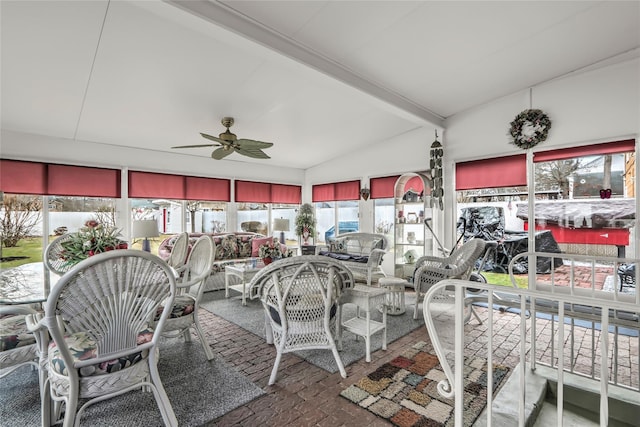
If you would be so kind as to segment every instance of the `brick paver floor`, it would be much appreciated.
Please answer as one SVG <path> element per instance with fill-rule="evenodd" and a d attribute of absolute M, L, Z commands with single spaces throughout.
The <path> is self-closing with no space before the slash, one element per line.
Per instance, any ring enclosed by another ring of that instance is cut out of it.
<path fill-rule="evenodd" d="M 207 424 L 207 426 L 365 426 L 386 426 L 391 424 L 339 396 L 340 392 L 377 367 L 401 354 L 407 347 L 418 341 L 430 342 L 426 327 L 421 327 L 390 344 L 386 351 L 380 350 L 372 353 L 372 363 L 366 363 L 363 359 L 346 367 L 348 377 L 344 380 L 339 373 L 331 374 L 290 353 L 283 356 L 276 383 L 273 387 L 266 385 L 276 356 L 274 347 L 265 343 L 264 339 L 202 309 L 201 318 L 209 342 L 216 356 L 235 368 L 265 390 L 266 394 L 246 404 Z M 494 311 L 494 331 L 498 331 L 495 340 L 494 362 L 514 368 L 519 360 L 519 317 L 513 314 Z M 465 354 L 486 357 L 486 321 L 481 326 L 473 319 L 466 327 Z M 627 374 L 638 379 L 638 338 L 628 340 L 618 357 L 630 360 Z M 584 343 L 588 357 L 581 357 L 578 364 L 590 370 L 590 339 L 584 328 L 578 328 L 577 342 Z M 549 351 L 549 339 L 551 335 L 548 328 L 539 327 L 536 352 L 541 355 Z M 477 308 L 480 317 L 486 319 L 487 309 Z"/>

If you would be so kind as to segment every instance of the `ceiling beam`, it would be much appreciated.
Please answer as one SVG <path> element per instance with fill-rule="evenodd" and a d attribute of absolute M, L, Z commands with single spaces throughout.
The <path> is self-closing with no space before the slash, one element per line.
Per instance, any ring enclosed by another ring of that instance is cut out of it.
<path fill-rule="evenodd" d="M 320 72 L 382 102 L 383 107 L 390 108 L 398 115 L 418 124 L 444 128 L 444 118 L 414 103 L 394 92 L 370 81 L 357 74 L 338 63 L 314 51 L 290 38 L 278 33 L 223 4 L 216 1 L 200 0 L 163 0 L 167 3 L 263 46 Z"/>

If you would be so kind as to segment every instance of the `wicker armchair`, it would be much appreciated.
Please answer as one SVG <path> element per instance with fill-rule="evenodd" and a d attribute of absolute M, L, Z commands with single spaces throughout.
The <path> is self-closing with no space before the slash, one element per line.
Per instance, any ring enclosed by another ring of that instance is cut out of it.
<path fill-rule="evenodd" d="M 269 385 L 274 384 L 283 353 L 312 349 L 331 349 L 342 377 L 346 377 L 346 372 L 338 352 L 334 337 L 338 334 L 337 328 L 340 323 L 340 298 L 343 290 L 354 286 L 353 274 L 339 262 L 324 256 L 306 255 L 297 257 L 282 259 L 267 266 L 254 276 L 251 283 L 251 298 L 260 298 L 265 310 L 267 337 L 272 334 L 277 353 L 276 359 L 269 381 Z"/>
<path fill-rule="evenodd" d="M 457 249 L 448 257 L 444 258 L 432 256 L 426 256 L 419 258 L 416 262 L 416 268 L 414 276 L 414 284 L 416 295 L 416 299 L 413 318 L 417 320 L 418 306 L 431 286 L 444 279 L 460 279 L 467 280 L 474 266 L 477 259 L 481 256 L 485 249 L 486 242 L 481 239 L 471 239 Z"/>
<path fill-rule="evenodd" d="M 44 252 L 44 262 L 47 269 L 52 272 L 60 276 L 70 270 L 74 266 L 64 261 L 62 256 L 63 249 L 62 244 L 73 237 L 76 233 L 67 233 L 50 242 Z"/>
<path fill-rule="evenodd" d="M 1 379 L 20 367 L 28 365 L 38 368 L 38 348 L 35 336 L 28 331 L 26 323 L 26 316 L 37 313 L 32 309 L 25 306 L 15 306 L 0 306 L 0 377 Z"/>
<path fill-rule="evenodd" d="M 164 327 L 165 335 L 169 332 L 177 332 L 183 334 L 185 341 L 190 342 L 191 338 L 190 328 L 193 326 L 202 344 L 208 360 L 213 359 L 214 355 L 206 340 L 205 335 L 199 322 L 198 315 L 199 304 L 204 290 L 204 283 L 211 273 L 211 266 L 215 253 L 215 248 L 211 237 L 203 234 L 195 243 L 189 255 L 181 280 L 177 285 L 177 295 L 170 312 L 170 316 L 167 320 Z M 158 310 L 155 320 L 158 320 L 164 308 L 164 304 Z"/>
<path fill-rule="evenodd" d="M 185 270 L 188 256 L 189 252 L 189 236 L 187 232 L 184 232 L 179 234 L 174 243 L 172 247 L 170 256 L 167 260 L 167 263 L 180 274 Z"/>
<path fill-rule="evenodd" d="M 61 278 L 54 288 L 45 305 L 45 316 L 29 328 L 37 331 L 43 339 L 49 331 L 54 343 L 41 348 L 42 364 L 46 367 L 47 379 L 42 391 L 42 415 L 43 425 L 54 425 L 60 415 L 60 403 L 65 403 L 63 426 L 78 425 L 85 409 L 93 403 L 137 389 L 152 390 L 165 424 L 176 427 L 177 421 L 159 376 L 157 368 L 158 357 L 157 344 L 169 313 L 163 312 L 154 329 L 148 327 L 161 303 L 172 304 L 175 297 L 176 286 L 174 273 L 163 260 L 146 252 L 135 250 L 116 250 L 96 255 L 81 262 Z M 55 403 L 54 420 L 48 406 L 52 399 Z"/>

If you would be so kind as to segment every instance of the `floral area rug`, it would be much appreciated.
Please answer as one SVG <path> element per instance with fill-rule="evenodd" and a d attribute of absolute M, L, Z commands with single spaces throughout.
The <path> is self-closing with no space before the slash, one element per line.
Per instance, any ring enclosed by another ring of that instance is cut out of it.
<path fill-rule="evenodd" d="M 428 352 L 431 348 L 426 342 L 418 342 L 400 356 L 383 365 L 340 393 L 341 396 L 400 427 L 437 426 L 454 426 L 454 400 L 443 398 L 436 389 L 438 382 L 446 377 L 440 365 L 437 356 Z M 485 358 L 465 358 L 464 426 L 471 426 L 486 406 L 487 382 L 487 366 Z M 501 365 L 494 365 L 493 375 L 494 379 L 494 394 L 509 372 L 509 368 Z"/>

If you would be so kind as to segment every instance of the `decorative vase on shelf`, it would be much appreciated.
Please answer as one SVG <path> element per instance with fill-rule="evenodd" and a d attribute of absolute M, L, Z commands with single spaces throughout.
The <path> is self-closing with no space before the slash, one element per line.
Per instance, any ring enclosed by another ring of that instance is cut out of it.
<path fill-rule="evenodd" d="M 305 228 L 302 234 L 303 241 L 303 245 L 309 245 L 309 240 L 310 234 L 308 228 Z"/>

